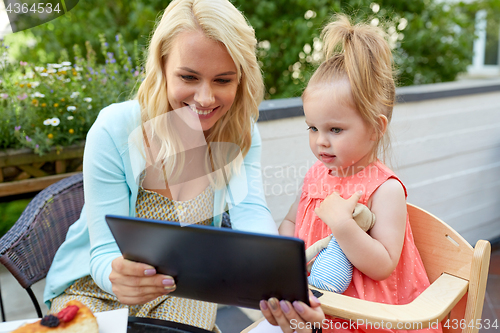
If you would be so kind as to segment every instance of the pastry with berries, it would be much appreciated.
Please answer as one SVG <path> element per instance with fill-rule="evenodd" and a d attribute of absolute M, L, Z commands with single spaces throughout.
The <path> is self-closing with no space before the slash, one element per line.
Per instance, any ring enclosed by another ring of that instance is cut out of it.
<path fill-rule="evenodd" d="M 99 331 L 97 321 L 90 309 L 80 302 L 75 300 L 72 300 L 67 303 L 65 308 L 58 312 L 60 313 L 47 315 L 39 321 L 29 324 L 25 324 L 11 333 L 43 333 L 47 332 L 68 333 L 98 333 Z"/>

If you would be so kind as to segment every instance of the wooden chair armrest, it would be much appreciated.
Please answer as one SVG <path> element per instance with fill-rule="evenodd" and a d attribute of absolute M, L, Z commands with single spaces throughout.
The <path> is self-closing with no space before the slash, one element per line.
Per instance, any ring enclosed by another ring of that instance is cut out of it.
<path fill-rule="evenodd" d="M 376 323 L 391 323 L 394 328 L 399 323 L 411 325 L 417 323 L 421 323 L 420 328 L 426 328 L 435 323 L 442 320 L 465 294 L 468 289 L 468 281 L 445 273 L 438 278 L 431 285 L 414 300 L 411 303 L 403 305 L 394 305 L 372 302 L 318 289 L 323 295 L 319 297 L 323 311 L 327 314 L 336 317 L 359 322 L 375 324 Z M 311 290 L 317 288 L 310 286 Z"/>

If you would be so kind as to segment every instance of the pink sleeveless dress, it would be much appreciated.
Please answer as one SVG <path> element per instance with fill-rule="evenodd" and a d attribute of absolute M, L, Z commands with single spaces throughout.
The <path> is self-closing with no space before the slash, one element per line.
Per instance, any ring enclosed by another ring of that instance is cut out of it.
<path fill-rule="evenodd" d="M 392 177 L 400 182 L 407 193 L 404 185 L 391 170 L 379 161 L 373 163 L 354 175 L 346 177 L 338 177 L 330 175 L 328 170 L 321 161 L 317 161 L 309 170 L 305 177 L 297 213 L 296 222 L 295 236 L 304 240 L 306 249 L 317 241 L 331 234 L 329 227 L 318 218 L 314 210 L 328 195 L 336 191 L 345 199 L 349 198 L 355 191 L 362 190 L 363 194 L 358 202 L 366 205 L 369 199 L 379 186 Z M 408 304 L 430 285 L 426 272 L 417 249 L 414 243 L 409 221 L 407 216 L 404 244 L 399 262 L 395 270 L 387 279 L 380 281 L 373 280 L 362 273 L 354 267 L 352 280 L 344 295 L 371 301 L 389 304 Z M 372 323 L 365 323 L 365 325 L 359 325 L 355 322 L 349 322 L 336 318 L 329 318 L 331 321 L 328 329 L 323 328 L 323 332 L 405 332 L 409 328 L 403 329 L 381 327 Z M 427 332 L 441 332 L 440 325 L 439 328 L 420 330 Z"/>

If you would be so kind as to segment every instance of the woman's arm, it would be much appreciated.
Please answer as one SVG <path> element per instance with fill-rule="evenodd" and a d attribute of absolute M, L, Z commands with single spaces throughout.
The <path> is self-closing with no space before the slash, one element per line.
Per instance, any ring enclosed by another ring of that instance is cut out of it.
<path fill-rule="evenodd" d="M 90 239 L 90 268 L 91 276 L 99 287 L 105 291 L 116 295 L 120 301 L 127 305 L 140 304 L 153 299 L 169 291 L 165 287 L 172 287 L 172 283 L 164 276 L 155 274 L 153 267 L 144 264 L 136 263 L 124 259 L 104 219 L 105 214 L 130 215 L 130 189 L 126 181 L 125 169 L 122 154 L 126 147 L 116 141 L 116 134 L 109 131 L 116 129 L 117 113 L 114 105 L 108 109 L 103 110 L 89 132 L 87 138 L 84 156 L 84 184 L 85 206 Z"/>
<path fill-rule="evenodd" d="M 254 123 L 252 135 L 252 144 L 243 162 L 244 171 L 237 175 L 233 175 L 229 183 L 229 191 L 227 201 L 229 202 L 238 200 L 234 198 L 244 198 L 239 202 L 234 205 L 230 205 L 229 210 L 232 225 L 234 229 L 252 232 L 274 234 L 278 234 L 277 226 L 273 219 L 266 202 L 262 179 L 261 160 L 261 140 L 259 131 L 257 125 Z"/>
<path fill-rule="evenodd" d="M 91 251 L 90 271 L 94 280 L 99 287 L 107 292 L 112 293 L 111 283 L 108 278 L 111 271 L 111 261 L 122 255 L 104 219 L 105 214 L 129 215 L 130 190 L 126 182 L 124 167 L 119 150 L 107 128 L 107 124 L 111 121 L 109 113 L 116 114 L 107 108 L 102 111 L 87 135 L 83 164 L 85 205 L 90 239 Z"/>
<path fill-rule="evenodd" d="M 352 218 L 352 212 L 361 194 L 356 193 L 349 199 L 345 200 L 335 192 L 326 198 L 316 210 L 316 214 L 329 226 L 338 243 L 351 263 L 367 276 L 375 280 L 382 280 L 388 277 L 394 270 L 399 260 L 403 244 L 406 224 L 406 203 L 404 190 L 400 182 L 395 179 L 389 179 L 379 187 L 371 197 L 371 209 L 376 217 L 375 225 L 368 234 L 360 229 Z"/>
<path fill-rule="evenodd" d="M 295 233 L 295 228 L 296 218 L 298 206 L 301 196 L 300 192 L 296 198 L 294 202 L 290 208 L 287 214 L 281 224 L 279 228 L 279 234 L 285 236 L 294 237 Z"/>

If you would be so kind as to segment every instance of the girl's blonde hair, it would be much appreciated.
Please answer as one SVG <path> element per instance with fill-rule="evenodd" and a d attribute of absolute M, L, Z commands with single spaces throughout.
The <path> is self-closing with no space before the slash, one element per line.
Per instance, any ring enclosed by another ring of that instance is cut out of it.
<path fill-rule="evenodd" d="M 306 99 L 308 90 L 311 86 L 339 81 L 347 78 L 350 84 L 353 103 L 363 120 L 377 132 L 377 140 L 372 154 L 375 159 L 379 150 L 384 155 L 389 145 L 389 136 L 387 132 L 383 133 L 383 127 L 380 121 L 380 115 L 384 115 L 390 123 L 395 99 L 395 85 L 392 53 L 382 29 L 365 23 L 360 23 L 353 25 L 348 17 L 342 14 L 336 14 L 333 18 L 332 22 L 325 26 L 321 34 L 324 44 L 324 51 L 326 60 L 321 64 L 311 78 L 301 98 Z"/>
<path fill-rule="evenodd" d="M 251 135 L 253 123 L 257 121 L 259 113 L 258 107 L 263 98 L 264 86 L 261 71 L 256 58 L 256 40 L 254 30 L 247 22 L 244 16 L 228 0 L 174 0 L 167 7 L 161 19 L 157 24 L 148 46 L 145 68 L 145 78 L 138 89 L 137 98 L 141 107 L 141 113 L 142 123 L 150 122 L 152 134 L 160 145 L 158 160 L 163 163 L 167 170 L 172 171 L 175 164 L 175 169 L 180 170 L 184 162 L 172 156 L 182 156 L 182 148 L 179 142 L 173 137 L 163 121 L 158 117 L 172 110 L 167 96 L 166 67 L 166 62 L 176 36 L 185 31 L 201 31 L 207 37 L 224 44 L 236 66 L 239 83 L 234 101 L 230 109 L 209 131 L 206 142 L 227 142 L 237 144 L 245 157 L 251 145 Z M 239 166 L 234 166 L 233 171 L 237 170 Z"/>

